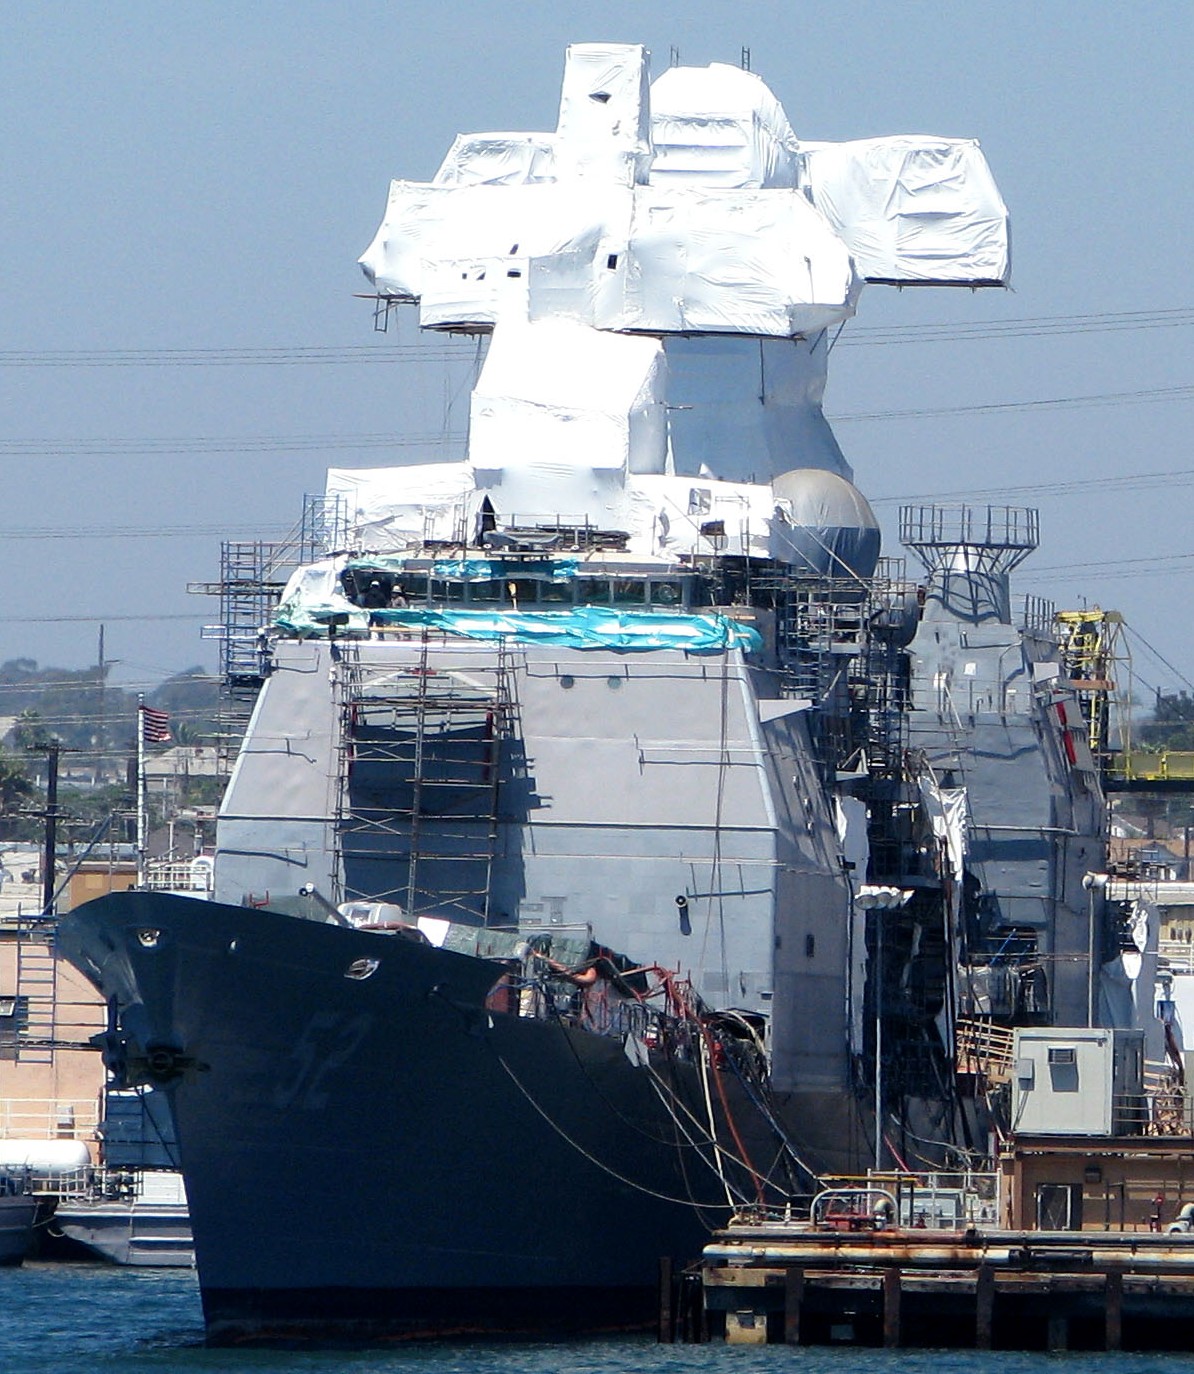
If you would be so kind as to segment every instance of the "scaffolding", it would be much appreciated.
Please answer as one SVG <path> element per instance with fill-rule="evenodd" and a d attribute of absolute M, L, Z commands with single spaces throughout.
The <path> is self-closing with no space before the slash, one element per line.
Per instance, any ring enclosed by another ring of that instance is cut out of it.
<path fill-rule="evenodd" d="M 1105 776 L 1114 760 L 1131 752 L 1130 726 L 1131 662 L 1121 613 L 1094 608 L 1088 610 L 1055 612 L 1054 627 L 1060 646 L 1060 665 L 1065 684 L 1076 693 L 1085 725 L 1090 750 L 1101 775 Z"/>
<path fill-rule="evenodd" d="M 507 773 L 516 712 L 508 648 L 502 644 L 471 655 L 454 646 L 451 664 L 437 663 L 433 650 L 445 641 L 427 632 L 405 662 L 396 664 L 392 655 L 372 656 L 365 645 L 347 644 L 339 648 L 340 780 L 336 819 L 336 854 L 340 901 L 382 901 L 402 906 L 406 920 L 432 916 L 475 923 L 489 920 L 489 897 L 499 830 L 499 803 L 503 776 Z"/>
<path fill-rule="evenodd" d="M 917 589 L 906 581 L 900 560 L 883 560 L 872 580 L 782 576 L 771 587 L 776 617 L 776 647 L 784 696 L 807 699 L 818 709 L 813 716 L 823 763 L 834 769 L 866 769 L 872 778 L 895 778 L 900 775 L 907 734 L 908 665 L 894 621 L 917 597 Z"/>
<path fill-rule="evenodd" d="M 217 640 L 219 648 L 220 701 L 217 742 L 221 771 L 227 773 L 245 732 L 258 694 L 270 670 L 270 654 L 266 631 L 281 594 L 294 569 L 344 545 L 347 521 L 343 496 L 305 495 L 301 523 L 281 540 L 222 541 L 220 575 L 216 583 L 190 583 L 187 591 L 219 598 L 219 624 L 205 628 L 203 637 Z"/>
<path fill-rule="evenodd" d="M 16 1053 L 18 1060 L 25 1063 L 53 1064 L 56 1021 L 58 960 L 55 950 L 57 920 L 41 915 L 18 915 L 16 933 L 16 983 L 22 1011 Z"/>

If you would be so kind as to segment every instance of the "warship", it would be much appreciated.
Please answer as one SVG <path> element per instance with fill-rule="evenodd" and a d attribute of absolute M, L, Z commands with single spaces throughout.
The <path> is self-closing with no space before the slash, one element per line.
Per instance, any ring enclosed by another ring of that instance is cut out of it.
<path fill-rule="evenodd" d="M 900 533 L 920 567 L 880 556 L 880 528 L 821 410 L 829 351 L 867 285 L 1002 288 L 1009 281 L 1008 214 L 978 145 L 971 139 L 904 135 L 840 143 L 798 140 L 779 101 L 756 74 L 731 66 L 673 67 L 649 82 L 649 54 L 637 45 L 580 44 L 568 49 L 556 132 L 461 134 L 430 183 L 393 182 L 382 227 L 360 261 L 380 315 L 413 307 L 424 330 L 479 336 L 485 352 L 471 395 L 467 449 L 457 461 L 328 472 L 334 536 L 290 581 L 256 643 L 255 704 L 219 814 L 213 902 L 138 890 L 92 901 L 62 922 L 60 944 L 109 1001 L 103 1048 L 114 1083 L 167 1097 L 186 1188 L 210 1340 L 615 1329 L 652 1319 L 660 1259 L 688 1262 L 733 1212 L 798 1205 L 828 1172 L 982 1159 L 993 1123 L 958 1074 L 968 1025 L 1083 1024 L 1093 970 L 1111 935 L 1082 874 L 1101 866 L 1105 816 L 1089 730 L 1098 695 L 1072 671 L 1047 607 L 1013 608 L 1009 575 L 1038 542 L 1034 511 L 909 506 Z"/>

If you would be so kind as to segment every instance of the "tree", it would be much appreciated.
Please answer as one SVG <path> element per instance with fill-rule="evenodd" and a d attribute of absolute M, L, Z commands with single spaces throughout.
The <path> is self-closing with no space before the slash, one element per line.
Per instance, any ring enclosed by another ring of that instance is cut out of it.
<path fill-rule="evenodd" d="M 23 838 L 34 827 L 34 822 L 19 813 L 34 801 L 37 791 L 27 766 L 22 760 L 0 752 L 0 834 L 7 839 Z"/>

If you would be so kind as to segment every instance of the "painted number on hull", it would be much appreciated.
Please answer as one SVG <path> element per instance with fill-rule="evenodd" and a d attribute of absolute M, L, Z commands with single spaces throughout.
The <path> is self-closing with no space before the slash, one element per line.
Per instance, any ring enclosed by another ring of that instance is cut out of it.
<path fill-rule="evenodd" d="M 295 1108 L 306 1111 L 317 1111 L 327 1106 L 329 1095 L 328 1088 L 333 1075 L 350 1057 L 363 1039 L 373 1020 L 366 1012 L 349 1017 L 325 1011 L 313 1014 L 285 1062 L 283 1076 L 273 1094 L 273 1105 L 280 1110 Z"/>

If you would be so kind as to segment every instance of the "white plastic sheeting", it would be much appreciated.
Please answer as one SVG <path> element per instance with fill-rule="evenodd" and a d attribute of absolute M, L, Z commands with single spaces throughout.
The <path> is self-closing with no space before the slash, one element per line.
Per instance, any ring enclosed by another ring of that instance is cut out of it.
<path fill-rule="evenodd" d="M 423 327 L 484 327 L 501 322 L 562 315 L 607 330 L 665 333 L 726 333 L 786 338 L 821 329 L 852 315 L 861 285 L 845 245 L 823 216 L 799 192 L 779 190 L 716 191 L 679 185 L 625 189 L 591 180 L 526 184 L 474 182 L 455 186 L 393 182 L 384 222 L 361 262 L 378 292 L 420 301 Z"/>
<path fill-rule="evenodd" d="M 655 184 L 671 180 L 730 189 L 796 187 L 798 172 L 798 142 L 782 106 L 759 76 L 727 64 L 714 64 L 702 69 L 672 67 L 655 80 L 651 87 L 651 133 L 655 151 L 649 179 Z"/>
<path fill-rule="evenodd" d="M 719 553 L 763 558 L 770 557 L 770 520 L 774 509 L 769 487 L 670 475 L 639 475 L 628 483 L 630 552 L 672 560 L 682 555 Z"/>
<path fill-rule="evenodd" d="M 921 802 L 935 837 L 944 843 L 952 877 L 959 896 L 965 869 L 965 860 L 968 853 L 970 817 L 967 788 L 941 788 L 932 776 L 924 775 L 919 780 Z"/>
<path fill-rule="evenodd" d="M 419 546 L 427 538 L 448 540 L 460 538 L 478 501 L 472 464 L 456 462 L 367 469 L 328 469 L 326 488 L 327 496 L 343 498 L 350 546 L 379 552 L 398 551 Z"/>
<path fill-rule="evenodd" d="M 549 134 L 492 132 L 475 134 L 458 135 L 433 180 L 433 185 L 447 187 L 475 185 L 523 185 L 555 180 L 554 136 Z"/>
<path fill-rule="evenodd" d="M 412 482 L 393 470 L 358 503 L 354 541 L 363 547 L 398 550 L 426 537 L 457 538 L 488 494 L 502 523 L 552 515 L 628 531 L 633 549 L 659 557 L 707 549 L 715 537 L 724 551 L 801 560 L 796 520 L 766 484 L 794 467 L 852 475 L 822 413 L 829 329 L 853 315 L 863 279 L 973 284 L 1007 282 L 1008 217 L 977 143 L 919 135 L 837 144 L 799 142 L 780 103 L 758 76 L 727 66 L 669 70 L 648 89 L 648 54 L 637 45 L 581 44 L 568 49 L 556 132 L 466 134 L 457 138 L 431 185 L 394 181 L 384 222 L 360 263 L 380 293 L 418 302 L 425 327 L 494 330 L 494 342 L 471 406 L 470 463 L 457 467 L 460 485 L 428 468 Z M 834 526 L 809 516 L 812 542 L 849 528 L 854 558 L 870 526 Z M 689 511 L 690 492 L 705 488 L 710 509 Z"/>
<path fill-rule="evenodd" d="M 821 333 L 810 340 L 760 339 L 722 335 L 665 338 L 664 345 L 668 363 L 669 437 L 673 471 L 731 481 L 765 482 L 788 469 L 821 467 L 849 478 L 853 476 L 822 410 L 828 355 L 827 337 Z"/>
<path fill-rule="evenodd" d="M 385 219 L 360 263 L 379 293 L 419 301 L 424 327 L 486 328 L 500 321 L 563 316 L 610 331 L 734 333 L 786 338 L 822 328 L 852 315 L 860 284 L 846 246 L 825 219 L 794 186 L 795 141 L 779 103 L 758 78 L 721 66 L 662 78 L 665 102 L 672 91 L 673 126 L 696 136 L 702 85 L 741 138 L 737 170 L 712 176 L 665 173 L 666 185 L 645 185 L 652 166 L 647 54 L 637 45 L 574 45 L 568 50 L 558 128 L 554 136 L 505 133 L 459 136 L 431 186 L 397 180 L 391 187 Z"/>
<path fill-rule="evenodd" d="M 649 53 L 640 45 L 604 44 L 577 44 L 567 49 L 557 129 L 556 162 L 559 176 L 592 176 L 629 185 L 645 182 L 651 162 L 649 64 Z"/>
<path fill-rule="evenodd" d="M 852 142 L 805 144 L 800 147 L 804 175 L 815 203 L 847 245 L 863 278 L 874 281 L 958 284 L 1007 284 L 1010 275 L 1009 216 L 977 141 L 921 136 L 897 136 Z"/>
<path fill-rule="evenodd" d="M 548 517 L 624 530 L 629 536 L 628 551 L 638 557 L 672 562 L 683 555 L 720 553 L 807 563 L 794 520 L 820 521 L 805 532 L 814 552 L 826 543 L 833 547 L 865 530 L 866 501 L 844 480 L 820 471 L 804 474 L 819 492 L 829 482 L 834 490 L 818 503 L 813 492 L 795 501 L 763 484 L 719 481 L 704 477 L 587 466 L 545 448 L 534 462 L 522 447 L 504 451 L 500 441 L 522 429 L 515 416 L 508 427 L 496 416 L 492 465 L 434 464 L 367 470 L 330 469 L 327 494 L 346 498 L 351 546 L 380 554 L 418 548 L 426 537 L 444 540 L 474 538 L 480 501 L 488 496 L 499 525 L 534 523 Z M 308 601 L 326 599 L 333 582 L 343 564 L 314 564 L 303 594 Z M 574 422 L 583 447 L 585 423 L 547 412 L 543 418 L 545 436 L 556 430 L 566 438 Z M 589 439 L 601 455 L 600 432 L 617 425 L 617 415 L 592 412 Z M 851 532 L 841 489 L 853 492 L 857 523 Z M 545 493 L 561 504 L 545 507 Z M 634 378 L 625 376 L 627 396 Z"/>
<path fill-rule="evenodd" d="M 666 457 L 665 359 L 659 340 L 622 338 L 564 320 L 505 326 L 494 338 L 472 398 L 470 451 L 478 483 L 503 515 L 585 517 L 604 527 L 623 528 L 626 517 L 624 491 L 629 472 L 664 472 Z"/>
<path fill-rule="evenodd" d="M 798 193 L 790 190 L 716 190 L 674 184 L 635 189 L 633 219 L 625 264 L 618 265 L 626 280 L 619 307 L 597 322 L 603 328 L 642 330 L 658 333 L 732 333 L 779 338 L 820 330 L 853 314 L 860 286 L 846 247 L 821 214 Z"/>

